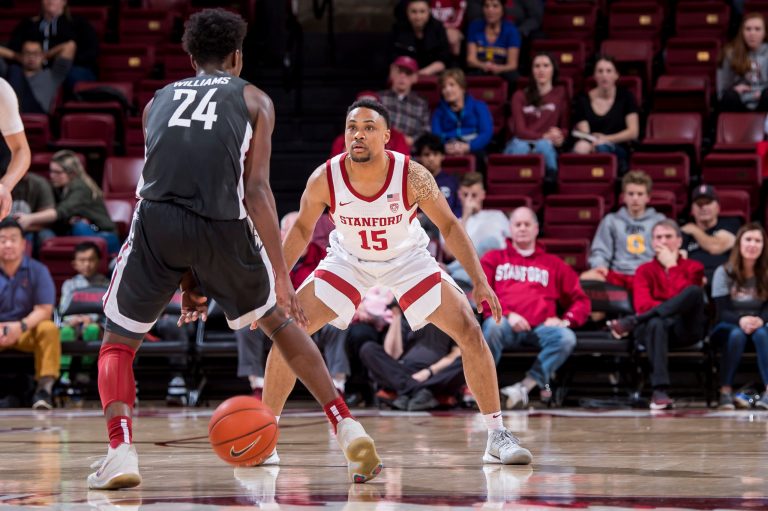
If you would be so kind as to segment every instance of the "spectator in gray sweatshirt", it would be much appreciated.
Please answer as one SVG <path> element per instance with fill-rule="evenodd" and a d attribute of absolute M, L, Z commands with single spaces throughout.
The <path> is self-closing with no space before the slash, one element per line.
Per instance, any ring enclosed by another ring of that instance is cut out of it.
<path fill-rule="evenodd" d="M 622 180 L 623 206 L 615 213 L 608 213 L 600 223 L 591 247 L 589 262 L 591 269 L 581 275 L 581 280 L 596 280 L 623 287 L 632 291 L 635 271 L 640 265 L 652 260 L 655 255 L 651 242 L 652 227 L 666 216 L 657 212 L 652 208 L 647 208 L 652 188 L 652 180 L 644 171 L 634 170 L 627 173 Z"/>
<path fill-rule="evenodd" d="M 744 17 L 738 34 L 724 49 L 722 62 L 717 74 L 717 90 L 720 101 L 720 110 L 740 112 L 751 111 L 768 111 L 768 44 L 765 40 L 766 36 L 766 27 L 763 15 L 758 13 L 751 13 Z"/>

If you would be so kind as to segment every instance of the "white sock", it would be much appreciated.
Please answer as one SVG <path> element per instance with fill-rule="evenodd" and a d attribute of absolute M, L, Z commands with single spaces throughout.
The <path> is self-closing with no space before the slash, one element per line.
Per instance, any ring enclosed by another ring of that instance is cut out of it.
<path fill-rule="evenodd" d="M 258 388 L 263 388 L 264 386 L 264 379 L 265 378 L 254 375 L 249 375 L 248 377 L 250 386 L 252 390 Z"/>
<path fill-rule="evenodd" d="M 497 412 L 488 414 L 483 414 L 482 416 L 489 432 L 493 431 L 504 430 L 502 411 L 498 411 Z"/>
<path fill-rule="evenodd" d="M 276 423 L 280 424 L 279 423 L 280 417 L 278 414 L 276 417 L 275 415 Z"/>

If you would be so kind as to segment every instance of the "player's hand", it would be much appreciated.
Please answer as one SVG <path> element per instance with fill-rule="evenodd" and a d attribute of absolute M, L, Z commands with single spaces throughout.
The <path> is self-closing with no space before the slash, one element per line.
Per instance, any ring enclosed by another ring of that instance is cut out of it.
<path fill-rule="evenodd" d="M 208 305 L 207 304 L 207 297 L 203 296 L 197 289 L 182 290 L 181 307 L 180 316 L 176 325 L 180 327 L 184 324 L 194 322 L 201 318 L 203 322 L 207 320 Z"/>
<path fill-rule="evenodd" d="M 499 300 L 496 295 L 485 280 L 475 285 L 472 291 L 472 296 L 477 304 L 477 312 L 482 313 L 484 309 L 483 302 L 487 302 L 492 316 L 497 324 L 501 321 L 502 311 Z"/>
<path fill-rule="evenodd" d="M 11 193 L 5 185 L 0 184 L 0 219 L 4 219 L 10 214 L 13 200 L 12 199 Z"/>
<path fill-rule="evenodd" d="M 291 282 L 287 275 L 276 275 L 275 280 L 275 289 L 277 305 L 302 328 L 306 329 L 308 322 Z"/>

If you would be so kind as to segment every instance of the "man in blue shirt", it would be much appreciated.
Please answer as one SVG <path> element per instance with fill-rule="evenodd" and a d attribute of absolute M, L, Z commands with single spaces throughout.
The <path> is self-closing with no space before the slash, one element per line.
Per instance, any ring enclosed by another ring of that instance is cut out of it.
<path fill-rule="evenodd" d="M 52 321 L 52 313 L 56 295 L 53 281 L 49 271 L 44 265 L 25 255 L 25 242 L 21 227 L 15 220 L 9 218 L 0 222 L 0 350 L 13 349 L 34 354 L 37 386 L 33 399 L 33 409 L 52 409 L 51 391 L 54 383 L 59 376 L 61 349 L 59 330 Z"/>

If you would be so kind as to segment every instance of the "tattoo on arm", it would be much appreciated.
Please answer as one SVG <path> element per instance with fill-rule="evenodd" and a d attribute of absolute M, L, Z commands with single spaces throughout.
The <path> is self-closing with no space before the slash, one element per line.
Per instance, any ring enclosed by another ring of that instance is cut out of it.
<path fill-rule="evenodd" d="M 414 199 L 414 203 L 418 203 L 425 200 L 434 200 L 439 196 L 440 191 L 434 178 L 428 170 L 420 164 L 412 160 L 409 163 L 408 183 L 415 194 Z"/>

